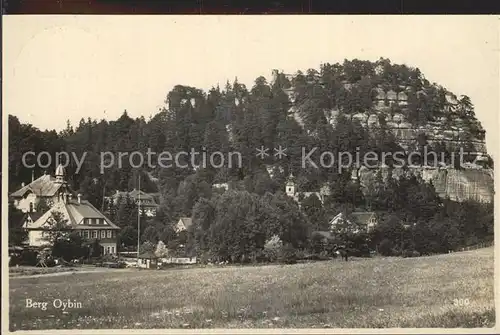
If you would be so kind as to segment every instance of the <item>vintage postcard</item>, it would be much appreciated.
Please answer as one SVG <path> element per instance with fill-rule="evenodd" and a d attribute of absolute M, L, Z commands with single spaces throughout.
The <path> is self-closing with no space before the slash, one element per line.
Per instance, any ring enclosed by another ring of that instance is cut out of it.
<path fill-rule="evenodd" d="M 499 23 L 491 16 L 8 16 L 3 17 L 2 315 L 3 331 L 19 333 L 154 333 L 160 331 L 174 333 L 498 333 L 495 286 L 494 163 L 499 154 Z"/>

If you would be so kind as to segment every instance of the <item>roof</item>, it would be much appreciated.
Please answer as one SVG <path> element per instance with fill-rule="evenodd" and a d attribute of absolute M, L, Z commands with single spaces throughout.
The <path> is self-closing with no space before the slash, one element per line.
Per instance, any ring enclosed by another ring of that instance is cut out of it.
<path fill-rule="evenodd" d="M 16 191 L 11 194 L 12 197 L 23 197 L 26 193 L 31 192 L 38 196 L 43 197 L 50 197 L 54 196 L 59 189 L 65 184 L 57 182 L 55 178 L 47 174 L 40 177 L 32 182 Z"/>
<path fill-rule="evenodd" d="M 179 221 L 179 222 L 183 222 L 182 223 L 187 230 L 192 224 L 192 219 L 188 217 L 181 217 Z"/>
<path fill-rule="evenodd" d="M 375 215 L 375 212 L 361 211 L 358 212 L 352 212 L 349 216 L 347 219 L 343 213 L 341 213 L 337 214 L 331 221 L 330 219 L 330 224 L 336 224 L 341 218 L 350 222 L 349 217 L 356 221 L 356 223 L 363 225 L 367 225 L 368 224 L 370 219 Z"/>
<path fill-rule="evenodd" d="M 78 229 L 86 229 L 90 228 L 103 227 L 100 224 L 88 225 L 81 224 L 83 219 L 104 219 L 107 223 L 109 227 L 106 228 L 121 229 L 113 223 L 108 218 L 92 205 L 89 201 L 85 200 L 81 200 L 80 204 L 77 200 L 71 200 L 65 204 L 66 209 L 68 212 L 73 228 Z"/>
<path fill-rule="evenodd" d="M 120 228 L 93 206 L 90 202 L 82 199 L 80 203 L 76 200 L 72 199 L 67 202 L 59 202 L 46 212 L 41 215 L 38 219 L 34 220 L 32 224 L 27 225 L 27 229 L 39 229 L 43 227 L 49 219 L 54 211 L 60 212 L 68 222 L 71 229 L 110 229 L 119 230 Z M 106 224 L 101 224 L 97 223 L 93 224 L 83 224 L 83 219 L 103 219 Z"/>
<path fill-rule="evenodd" d="M 23 220 L 24 222 L 29 216 L 33 222 L 39 219 L 43 214 L 44 213 L 36 212 L 29 212 L 24 215 Z"/>
<path fill-rule="evenodd" d="M 315 231 L 311 234 L 314 235 L 319 235 L 325 238 L 329 239 L 333 238 L 332 234 L 330 233 L 332 232 L 326 231 Z"/>
<path fill-rule="evenodd" d="M 373 212 L 352 212 L 351 215 L 352 218 L 356 220 L 359 224 L 361 224 L 365 225 L 369 223 L 370 218 L 371 218 L 376 214 Z"/>
<path fill-rule="evenodd" d="M 141 204 L 145 204 L 149 205 L 158 206 L 154 197 L 159 195 L 156 193 L 148 193 L 134 189 L 135 190 L 129 191 L 131 192 L 122 191 L 118 191 L 114 194 L 113 194 L 112 198 L 117 199 L 121 197 L 122 201 L 125 201 L 127 195 L 133 200 L 135 201 L 140 199 L 141 200 Z"/>
<path fill-rule="evenodd" d="M 63 165 L 61 164 L 59 164 L 56 169 L 55 174 L 57 176 L 64 176 L 65 174 L 65 169 Z"/>
<path fill-rule="evenodd" d="M 155 254 L 155 253 L 151 251 L 147 251 L 139 255 L 139 258 L 146 259 L 153 259 L 158 258 Z"/>

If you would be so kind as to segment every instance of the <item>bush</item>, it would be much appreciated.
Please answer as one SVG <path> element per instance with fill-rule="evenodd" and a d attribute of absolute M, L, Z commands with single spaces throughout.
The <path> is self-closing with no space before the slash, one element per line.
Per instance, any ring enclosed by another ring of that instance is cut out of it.
<path fill-rule="evenodd" d="M 294 264 L 297 262 L 296 251 L 292 245 L 290 244 L 286 244 L 286 245 L 282 247 L 279 253 L 278 260 L 280 263 L 289 264 Z"/>
<path fill-rule="evenodd" d="M 209 253 L 208 252 L 204 252 L 200 255 L 199 259 L 200 257 L 200 263 L 203 264 L 207 264 L 210 260 L 211 258 Z"/>
<path fill-rule="evenodd" d="M 24 250 L 21 254 L 18 260 L 19 264 L 19 265 L 36 266 L 38 262 L 37 258 L 38 254 L 36 251 L 30 250 Z"/>
<path fill-rule="evenodd" d="M 379 243 L 378 247 L 378 251 L 381 255 L 385 256 L 389 256 L 393 255 L 393 246 L 392 241 L 386 238 Z"/>
<path fill-rule="evenodd" d="M 391 251 L 391 252 L 388 256 L 392 255 L 393 256 L 398 256 L 396 257 L 402 256 L 402 254 L 401 250 L 397 248 L 393 248 Z"/>
<path fill-rule="evenodd" d="M 264 254 L 268 261 L 273 262 L 277 260 L 280 256 L 280 250 L 282 250 L 283 246 L 281 239 L 276 235 L 275 234 L 272 238 L 267 241 L 264 247 Z"/>
<path fill-rule="evenodd" d="M 52 267 L 56 266 L 55 260 L 53 258 L 49 258 L 45 260 L 45 265 L 46 263 L 47 267 Z"/>
<path fill-rule="evenodd" d="M 303 250 L 297 250 L 296 252 L 296 256 L 297 260 L 301 260 L 306 258 L 306 252 Z"/>
<path fill-rule="evenodd" d="M 401 255 L 403 258 L 412 257 L 412 251 L 410 250 L 403 250 L 401 253 Z"/>

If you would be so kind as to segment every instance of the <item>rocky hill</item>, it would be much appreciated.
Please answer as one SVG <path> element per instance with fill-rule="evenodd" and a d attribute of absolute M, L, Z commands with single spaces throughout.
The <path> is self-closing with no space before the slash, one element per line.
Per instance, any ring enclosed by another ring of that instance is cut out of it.
<path fill-rule="evenodd" d="M 312 68 L 305 74 L 299 72 L 294 75 L 287 75 L 277 70 L 273 70 L 273 83 L 281 86 L 289 98 L 291 105 L 288 113 L 310 134 L 314 134 L 319 119 L 323 118 L 334 127 L 340 115 L 360 124 L 372 134 L 382 130 L 387 131 L 393 135 L 397 144 L 407 153 L 426 146 L 428 151 L 436 152 L 441 157 L 448 157 L 436 164 L 409 169 L 406 173 L 420 174 L 426 181 L 432 181 L 441 197 L 449 196 L 452 200 L 463 201 L 467 198 L 490 203 L 493 199 L 493 163 L 487 152 L 485 141 L 485 132 L 480 123 L 475 117 L 473 104 L 466 95 L 459 96 L 435 83 L 430 83 L 418 69 L 402 65 L 392 64 L 388 59 L 381 59 L 376 62 L 354 60 L 346 61 L 342 64 L 323 64 L 318 72 Z M 366 186 L 378 170 L 362 168 L 353 174 L 353 178 L 358 178 L 362 186 Z M 471 154 L 466 156 L 465 164 L 457 165 L 460 149 Z M 395 169 L 392 174 L 396 177 L 402 173 L 401 169 Z M 384 172 L 387 176 L 387 168 L 380 167 Z M 455 160 L 449 158 L 454 154 Z"/>

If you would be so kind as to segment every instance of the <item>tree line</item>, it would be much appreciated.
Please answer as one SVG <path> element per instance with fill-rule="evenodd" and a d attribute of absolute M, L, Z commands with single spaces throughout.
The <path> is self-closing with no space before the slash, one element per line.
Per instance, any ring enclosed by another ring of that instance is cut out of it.
<path fill-rule="evenodd" d="M 267 242 L 278 236 L 284 248 L 298 250 L 312 249 L 311 232 L 328 230 L 328 220 L 341 210 L 348 213 L 357 207 L 382 212 L 378 235 L 364 238 L 355 237 L 356 243 L 393 253 L 405 248 L 426 252 L 411 236 L 424 227 L 429 239 L 435 227 L 445 227 L 454 240 L 447 245 L 436 240 L 436 245 L 453 247 L 488 238 L 491 206 L 471 203 L 466 206 L 475 216 L 464 215 L 457 217 L 453 206 L 464 208 L 447 199 L 440 200 L 432 186 L 415 177 L 389 178 L 387 182 L 379 179 L 367 190 L 351 179 L 352 169 L 340 171 L 336 167 L 316 169 L 301 167 L 302 148 L 318 148 L 317 152 L 374 152 L 380 155 L 385 152 L 404 152 L 399 140 L 384 121 L 385 116 L 379 113 L 379 126 L 370 130 L 351 116 L 357 113 L 374 114 L 374 89 L 378 87 L 398 92 L 408 86 L 408 107 L 389 110 L 402 113 L 411 124 L 418 125 L 444 117 L 450 121 L 460 117 L 468 126 L 470 138 L 482 138 L 484 132 L 474 115 L 474 108 L 468 97 L 461 97 L 457 109 L 450 111 L 445 108 L 447 91 L 441 86 L 429 82 L 417 68 L 392 63 L 387 58 L 373 62 L 356 60 L 333 64 L 322 64 L 319 70 L 298 71 L 291 79 L 279 72 L 271 84 L 261 75 L 250 89 L 236 79 L 223 88 L 215 87 L 206 92 L 191 86 L 177 85 L 166 95 L 165 106 L 149 117 L 131 118 L 126 111 L 115 121 L 82 119 L 77 126 L 69 123 L 63 131 L 42 131 L 9 115 L 9 190 L 14 191 L 23 182 L 30 182 L 33 171 L 37 177 L 44 172 L 42 168 L 27 169 L 21 162 L 22 154 L 27 151 L 72 152 L 80 156 L 86 151 L 85 162 L 78 174 L 73 163 L 67 169 L 70 186 L 98 208 L 106 212 L 120 228 L 120 246 L 133 247 L 137 239 L 137 207 L 130 198 L 114 206 L 104 200 L 118 190 L 133 190 L 141 178 L 142 191 L 160 193 L 160 207 L 155 218 L 144 218 L 140 234 L 142 243 L 162 241 L 174 250 L 182 245 L 186 252 L 212 254 L 220 258 L 259 259 Z M 243 162 L 242 167 L 222 168 L 133 168 L 126 159 L 121 167 L 114 166 L 100 173 L 100 152 L 146 152 L 148 148 L 154 152 L 204 151 L 241 152 Z M 282 193 L 287 178 L 292 172 L 296 177 L 297 188 L 302 191 L 315 191 L 327 184 L 332 192 L 323 205 L 314 195 L 302 200 L 300 207 Z M 271 156 L 262 160 L 255 156 L 255 147 L 275 148 L 280 145 L 287 148 L 286 160 L 278 162 Z M 180 235 L 175 233 L 173 226 L 181 216 L 193 217 L 194 230 Z M 449 157 L 454 149 L 449 143 L 439 142 L 428 149 Z M 422 133 L 407 151 L 417 150 L 428 144 L 426 134 Z M 340 112 L 334 125 L 330 124 L 326 112 L 337 108 Z M 231 191 L 223 192 L 212 187 L 216 183 L 227 183 Z M 412 226 L 401 233 L 396 222 Z M 293 90 L 295 103 L 285 92 L 288 88 Z M 480 233 L 471 233 L 475 224 L 481 225 Z M 411 164 L 422 163 L 417 156 Z M 390 243 L 380 237 L 390 235 Z M 18 230 L 12 229 L 14 237 Z"/>

